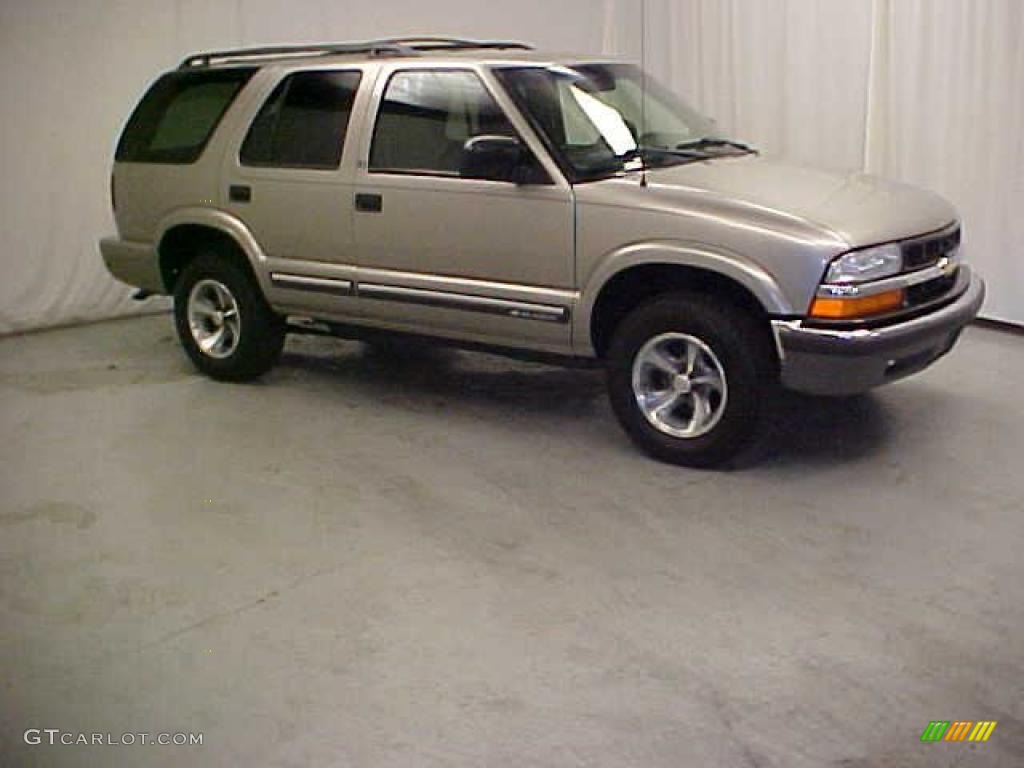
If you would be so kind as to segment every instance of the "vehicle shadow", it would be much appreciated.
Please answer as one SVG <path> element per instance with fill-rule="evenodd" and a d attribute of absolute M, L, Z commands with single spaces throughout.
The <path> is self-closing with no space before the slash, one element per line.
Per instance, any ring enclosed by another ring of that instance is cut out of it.
<path fill-rule="evenodd" d="M 782 390 L 778 395 L 765 435 L 735 463 L 737 469 L 823 465 L 848 463 L 877 452 L 888 442 L 890 423 L 883 400 L 872 393 L 842 397 L 816 397 Z"/>
<path fill-rule="evenodd" d="M 314 382 L 333 391 L 340 382 L 372 402 L 437 413 L 440 419 L 461 412 L 479 418 L 507 419 L 513 414 L 519 424 L 535 422 L 536 430 L 552 433 L 588 417 L 606 422 L 608 440 L 601 443 L 609 450 L 633 450 L 619 430 L 606 398 L 603 370 L 596 368 L 566 368 L 398 339 L 370 344 L 330 339 L 304 340 L 290 344 L 275 375 Z M 733 462 L 734 470 L 849 463 L 878 450 L 887 442 L 889 420 L 884 403 L 874 394 L 840 398 L 812 397 L 784 391 L 777 394 L 764 438 Z"/>
<path fill-rule="evenodd" d="M 397 339 L 392 341 L 368 343 L 328 340 L 289 346 L 282 360 L 282 367 L 307 375 L 326 375 L 358 390 L 360 395 L 418 410 L 435 410 L 439 405 L 454 410 L 460 408 L 491 409 L 505 417 L 513 408 L 519 419 L 550 425 L 552 417 L 578 417 L 604 408 L 604 378 L 601 369 L 574 369 L 511 359 L 500 356 Z"/>

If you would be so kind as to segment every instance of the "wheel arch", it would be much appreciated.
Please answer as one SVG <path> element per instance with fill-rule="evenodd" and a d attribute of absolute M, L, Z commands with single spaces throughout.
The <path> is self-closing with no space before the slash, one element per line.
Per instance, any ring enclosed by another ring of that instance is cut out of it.
<path fill-rule="evenodd" d="M 225 254 L 247 269 L 265 295 L 268 287 L 263 267 L 265 257 L 248 228 L 241 221 L 223 212 L 204 209 L 186 209 L 175 212 L 162 222 L 156 248 L 161 278 L 165 289 L 169 293 L 173 293 L 175 284 L 182 271 L 201 251 L 204 245 L 218 245 Z"/>
<path fill-rule="evenodd" d="M 758 316 L 784 315 L 793 312 L 774 279 L 760 265 L 736 255 L 670 243 L 650 243 L 632 246 L 606 260 L 604 266 L 595 273 L 584 290 L 573 336 L 586 351 L 599 357 L 604 355 L 615 327 L 628 312 L 651 297 L 672 290 L 691 289 L 723 296 Z"/>

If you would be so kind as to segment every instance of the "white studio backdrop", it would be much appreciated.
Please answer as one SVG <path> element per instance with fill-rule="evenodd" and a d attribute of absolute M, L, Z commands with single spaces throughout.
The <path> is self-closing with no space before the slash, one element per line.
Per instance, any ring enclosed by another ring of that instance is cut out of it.
<path fill-rule="evenodd" d="M 983 316 L 1024 324 L 1024 4 L 1020 0 L 646 0 L 645 51 L 650 71 L 718 121 L 723 129 L 758 146 L 767 155 L 837 169 L 865 170 L 929 187 L 953 200 L 964 217 L 966 253 L 986 277 L 990 289 Z M 148 82 L 195 50 L 238 46 L 430 34 L 525 40 L 547 49 L 624 54 L 639 61 L 641 50 L 641 0 L 505 0 L 359 1 L 345 0 L 6 0 L 0 3 L 0 95 L 6 108 L 0 126 L 0 157 L 4 174 L 0 203 L 0 333 L 71 323 L 167 306 L 165 300 L 129 301 L 130 290 L 112 280 L 102 267 L 95 241 L 112 230 L 108 188 L 110 157 L 121 125 Z"/>

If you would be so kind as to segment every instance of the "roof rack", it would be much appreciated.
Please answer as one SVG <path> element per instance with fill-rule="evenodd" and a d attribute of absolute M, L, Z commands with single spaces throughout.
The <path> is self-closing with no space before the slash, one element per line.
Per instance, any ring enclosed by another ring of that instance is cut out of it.
<path fill-rule="evenodd" d="M 381 40 L 376 42 L 409 48 L 417 52 L 447 50 L 472 49 L 509 50 L 533 50 L 533 46 L 517 41 L 493 41 L 465 39 L 444 37 L 418 37 L 416 38 L 394 38 Z"/>
<path fill-rule="evenodd" d="M 442 37 L 419 37 L 415 38 L 392 38 L 353 43 L 332 43 L 246 48 L 197 53 L 186 57 L 180 65 L 180 69 L 207 67 L 215 63 L 263 58 L 360 54 L 375 56 L 413 56 L 424 52 L 452 50 L 532 50 L 532 46 L 516 41 L 484 41 Z"/>

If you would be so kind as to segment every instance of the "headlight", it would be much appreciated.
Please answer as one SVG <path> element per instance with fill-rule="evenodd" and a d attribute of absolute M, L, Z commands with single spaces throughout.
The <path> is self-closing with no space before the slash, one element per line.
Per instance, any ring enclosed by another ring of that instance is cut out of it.
<path fill-rule="evenodd" d="M 851 252 L 839 257 L 831 263 L 826 274 L 825 282 L 829 284 L 856 284 L 896 275 L 902 270 L 902 254 L 900 246 L 895 243 Z"/>

